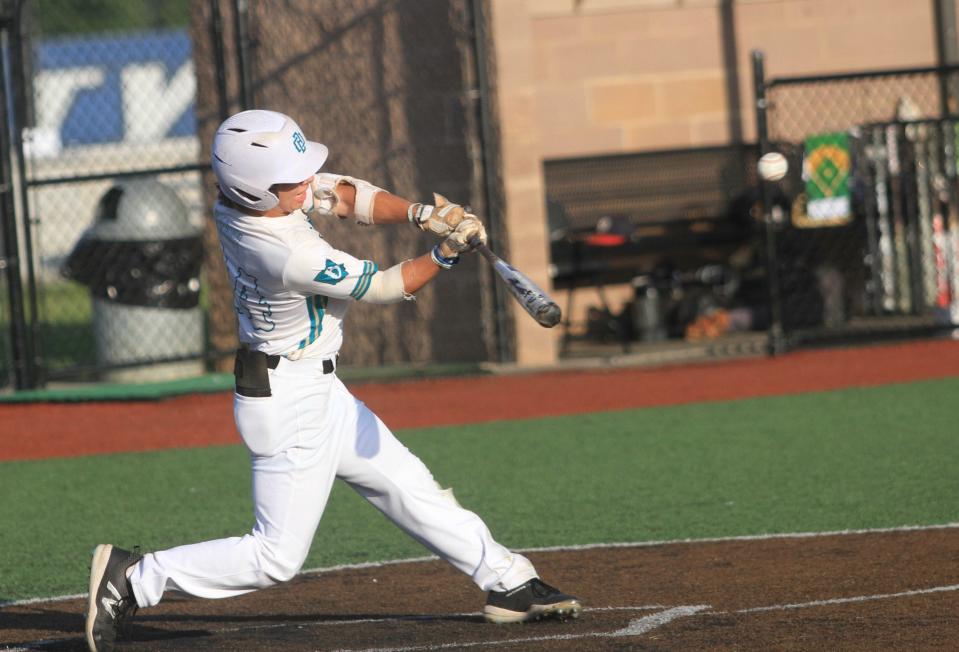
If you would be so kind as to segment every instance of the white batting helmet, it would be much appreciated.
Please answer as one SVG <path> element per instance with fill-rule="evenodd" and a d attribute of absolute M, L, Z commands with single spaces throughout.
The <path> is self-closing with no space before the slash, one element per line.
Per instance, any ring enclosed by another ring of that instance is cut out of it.
<path fill-rule="evenodd" d="M 306 140 L 295 121 L 282 113 L 265 110 L 249 110 L 232 115 L 222 123 L 214 136 L 212 148 L 212 166 L 222 192 L 234 203 L 259 211 L 269 210 L 277 205 L 279 199 L 269 188 L 275 184 L 301 182 L 317 172 L 328 157 L 328 148 L 323 144 Z"/>

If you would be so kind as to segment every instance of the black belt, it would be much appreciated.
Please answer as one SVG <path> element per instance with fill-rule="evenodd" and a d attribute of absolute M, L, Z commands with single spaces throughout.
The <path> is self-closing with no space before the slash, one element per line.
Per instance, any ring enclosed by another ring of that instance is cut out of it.
<path fill-rule="evenodd" d="M 323 374 L 331 374 L 335 369 L 335 359 L 323 359 L 322 366 Z M 267 367 L 270 369 L 276 369 L 282 356 L 278 355 L 266 355 Z"/>
<path fill-rule="evenodd" d="M 282 356 L 276 355 L 269 355 L 242 347 L 237 350 L 234 367 L 235 385 L 236 393 L 242 396 L 251 397 L 268 397 L 272 395 L 268 373 L 268 369 L 276 369 Z M 323 374 L 331 374 L 335 369 L 338 356 L 332 359 L 323 359 L 322 364 Z"/>

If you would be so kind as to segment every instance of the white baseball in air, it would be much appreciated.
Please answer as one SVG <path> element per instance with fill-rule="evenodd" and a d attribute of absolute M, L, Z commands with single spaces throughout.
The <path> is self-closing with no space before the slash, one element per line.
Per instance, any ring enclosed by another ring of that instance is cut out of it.
<path fill-rule="evenodd" d="M 769 152 L 760 158 L 758 164 L 758 171 L 761 177 L 767 181 L 777 181 L 782 179 L 786 174 L 788 170 L 788 162 L 784 155 L 778 152 Z"/>

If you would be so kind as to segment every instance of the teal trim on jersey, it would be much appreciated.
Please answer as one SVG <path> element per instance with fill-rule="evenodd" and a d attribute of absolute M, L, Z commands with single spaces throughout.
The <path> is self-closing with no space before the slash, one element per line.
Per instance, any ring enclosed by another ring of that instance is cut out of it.
<path fill-rule="evenodd" d="M 364 261 L 364 269 L 358 280 L 356 285 L 350 295 L 353 298 L 358 301 L 366 294 L 371 284 L 372 277 L 378 270 L 377 264 L 370 261 Z"/>
<path fill-rule="evenodd" d="M 328 298 L 322 295 L 312 295 L 306 301 L 306 305 L 310 320 L 310 327 L 308 337 L 299 342 L 298 348 L 302 349 L 311 344 L 318 338 L 322 330 L 322 321 L 327 304 Z"/>

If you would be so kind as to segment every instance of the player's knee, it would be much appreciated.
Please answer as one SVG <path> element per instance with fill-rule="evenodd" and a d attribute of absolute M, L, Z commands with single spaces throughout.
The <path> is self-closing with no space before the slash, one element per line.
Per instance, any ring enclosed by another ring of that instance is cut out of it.
<path fill-rule="evenodd" d="M 305 562 L 306 552 L 284 547 L 276 542 L 269 541 L 264 539 L 259 539 L 260 546 L 259 557 L 259 566 L 261 571 L 271 583 L 282 583 L 291 580 L 299 571 Z"/>
<path fill-rule="evenodd" d="M 303 565 L 282 560 L 272 560 L 263 566 L 263 572 L 275 583 L 283 583 L 292 580 Z"/>
<path fill-rule="evenodd" d="M 294 578 L 301 568 L 303 564 L 303 560 L 291 559 L 287 557 L 270 555 L 263 558 L 261 565 L 261 571 L 274 583 L 282 583 L 287 582 Z"/>

